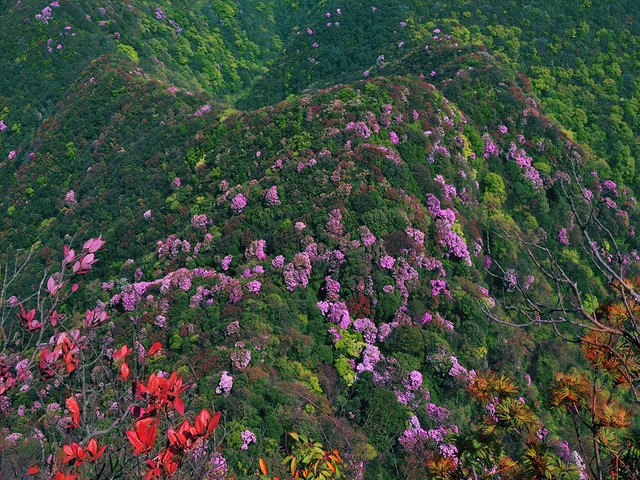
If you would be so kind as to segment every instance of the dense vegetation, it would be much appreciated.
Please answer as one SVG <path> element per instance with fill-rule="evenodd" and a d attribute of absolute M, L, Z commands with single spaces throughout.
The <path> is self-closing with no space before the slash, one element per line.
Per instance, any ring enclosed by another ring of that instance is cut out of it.
<path fill-rule="evenodd" d="M 632 1 L 484 2 L 267 2 L 218 0 L 190 2 L 2 2 L 0 49 L 4 67 L 0 83 L 0 240 L 2 251 L 0 389 L 2 474 L 9 478 L 105 478 L 181 476 L 185 478 L 284 478 L 283 458 L 291 476 L 361 478 L 608 478 L 635 478 L 640 463 L 637 407 L 639 382 L 638 285 L 627 278 L 638 273 L 637 207 L 638 111 L 638 18 Z"/>

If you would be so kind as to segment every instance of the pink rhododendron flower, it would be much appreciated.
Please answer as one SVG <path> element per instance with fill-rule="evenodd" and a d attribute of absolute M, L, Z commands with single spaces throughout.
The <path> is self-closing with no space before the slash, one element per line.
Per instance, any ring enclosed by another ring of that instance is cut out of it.
<path fill-rule="evenodd" d="M 231 206 L 232 211 L 236 214 L 240 214 L 243 210 L 247 203 L 246 199 L 242 193 L 239 193 L 232 199 Z"/>
<path fill-rule="evenodd" d="M 241 449 L 246 450 L 248 449 L 248 445 L 253 442 L 257 441 L 256 435 L 252 432 L 248 430 L 244 430 L 246 431 L 241 432 L 241 437 L 243 441 L 243 446 L 242 444 Z"/>

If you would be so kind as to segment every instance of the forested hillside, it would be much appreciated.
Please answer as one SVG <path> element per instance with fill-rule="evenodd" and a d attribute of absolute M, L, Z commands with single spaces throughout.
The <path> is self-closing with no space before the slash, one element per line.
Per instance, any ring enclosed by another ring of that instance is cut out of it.
<path fill-rule="evenodd" d="M 0 405 L 0 473 L 3 477 L 65 480 L 121 478 L 495 479 L 634 479 L 640 467 L 638 320 L 640 299 L 636 162 L 638 158 L 638 12 L 634 2 L 596 0 L 540 2 L 283 1 L 0 2 L 2 76 L 0 80 Z"/>

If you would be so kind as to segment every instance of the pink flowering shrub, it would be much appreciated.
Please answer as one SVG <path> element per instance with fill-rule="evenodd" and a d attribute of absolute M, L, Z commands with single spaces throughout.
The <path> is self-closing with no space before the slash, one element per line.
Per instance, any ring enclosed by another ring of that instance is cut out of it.
<path fill-rule="evenodd" d="M 204 214 L 199 214 L 201 215 L 196 215 L 192 217 L 191 221 L 191 225 L 194 229 L 202 231 L 206 230 L 209 221 L 206 215 Z"/>
<path fill-rule="evenodd" d="M 267 207 L 271 207 L 280 205 L 281 201 L 278 196 L 277 186 L 274 185 L 268 189 L 264 197 L 264 205 Z"/>
<path fill-rule="evenodd" d="M 248 445 L 253 442 L 257 441 L 256 435 L 252 432 L 248 430 L 244 430 L 246 431 L 241 432 L 241 436 L 243 443 L 243 444 L 240 449 L 246 450 L 248 449 Z"/>
<path fill-rule="evenodd" d="M 346 131 L 353 131 L 360 136 L 366 139 L 371 136 L 371 132 L 368 127 L 366 123 L 362 122 L 349 122 L 344 129 Z"/>
<path fill-rule="evenodd" d="M 219 395 L 222 394 L 226 397 L 232 389 L 233 385 L 233 376 L 229 375 L 227 371 L 223 371 L 220 379 L 219 384 L 216 389 L 216 393 Z"/>
<path fill-rule="evenodd" d="M 262 239 L 260 240 L 253 241 L 245 251 L 245 255 L 247 259 L 255 258 L 261 261 L 267 258 L 267 256 L 264 250 L 266 246 L 266 241 Z"/>
<path fill-rule="evenodd" d="M 75 193 L 73 190 L 69 190 L 66 194 L 65 196 L 65 200 L 64 201 L 65 205 L 71 209 L 73 209 L 78 203 L 75 197 Z"/>
<path fill-rule="evenodd" d="M 494 143 L 489 134 L 485 133 L 482 137 L 485 144 L 484 147 L 484 158 L 488 158 L 491 156 L 495 157 L 498 156 L 499 152 L 498 146 Z"/>
<path fill-rule="evenodd" d="M 309 276 L 311 272 L 311 265 L 309 255 L 306 251 L 295 255 L 292 261 L 285 266 L 284 267 L 283 272 L 285 283 L 287 290 L 292 291 L 296 290 L 298 288 L 304 289 L 307 287 L 309 280 Z"/>
<path fill-rule="evenodd" d="M 543 185 L 543 183 L 538 171 L 532 166 L 532 158 L 526 154 L 525 149 L 518 149 L 514 143 L 511 143 L 508 154 L 510 158 L 516 161 L 523 172 L 525 177 L 532 183 L 536 190 L 540 191 Z"/>
<path fill-rule="evenodd" d="M 242 213 L 243 209 L 247 205 L 247 201 L 243 194 L 239 193 L 232 199 L 231 204 L 231 209 L 233 213 L 238 214 Z"/>

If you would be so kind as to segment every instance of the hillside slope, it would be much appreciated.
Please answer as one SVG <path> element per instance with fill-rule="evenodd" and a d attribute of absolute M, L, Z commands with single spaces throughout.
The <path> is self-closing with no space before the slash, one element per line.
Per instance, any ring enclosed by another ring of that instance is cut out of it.
<path fill-rule="evenodd" d="M 511 478 L 534 478 L 541 470 L 576 479 L 587 470 L 563 446 L 577 452 L 581 436 L 565 409 L 555 407 L 549 391 L 557 372 L 590 372 L 580 347 L 581 325 L 566 322 L 614 301 L 612 275 L 594 259 L 592 251 L 626 275 L 636 273 L 638 242 L 634 229 L 640 213 L 631 189 L 620 182 L 615 160 L 573 140 L 539 99 L 547 92 L 517 69 L 515 60 L 476 42 L 480 34 L 418 2 L 389 2 L 375 8 L 364 2 L 215 2 L 60 3 L 36 19 L 33 4 L 8 4 L 0 22 L 16 27 L 16 35 L 0 39 L 0 46 L 14 58 L 1 82 L 4 109 L 0 170 L 0 250 L 36 252 L 18 280 L 2 288 L 2 375 L 23 383 L 1 383 L 2 435 L 21 434 L 13 445 L 2 445 L 5 462 L 21 473 L 39 454 L 34 428 L 45 431 L 47 445 L 80 440 L 74 430 L 50 426 L 66 418 L 59 406 L 97 376 L 90 370 L 58 375 L 65 389 L 51 389 L 43 353 L 62 333 L 86 329 L 88 310 L 110 315 L 88 334 L 87 359 L 121 365 L 110 354 L 132 344 L 139 362 L 153 372 L 177 372 L 190 387 L 182 394 L 192 413 L 202 408 L 223 411 L 224 432 L 202 450 L 207 462 L 224 455 L 228 475 L 251 479 L 261 457 L 275 469 L 292 444 L 285 432 L 301 432 L 345 454 L 345 478 L 467 478 L 510 469 Z M 26 333 L 19 301 L 28 309 L 40 300 L 47 275 L 71 243 L 100 235 L 105 244 L 83 276 L 82 286 L 57 307 L 65 319 L 38 326 L 38 341 Z M 131 447 L 105 426 L 136 411 L 121 407 L 101 384 L 87 397 L 103 435 L 100 442 L 114 446 L 105 455 L 115 477 L 127 478 Z M 632 393 L 618 377 L 605 406 L 632 404 Z M 565 293 L 574 288 L 585 300 L 565 311 Z M 514 329 L 489 319 L 516 323 L 525 319 L 541 328 Z M 624 415 L 607 425 L 612 435 L 628 427 Z M 632 468 L 637 459 L 631 448 L 617 451 Z M 134 383 L 124 383 L 122 398 L 133 401 Z M 588 446 L 581 454 L 591 467 L 595 455 Z M 568 272 L 571 280 L 560 286 L 556 271 Z M 158 341 L 163 349 L 147 359 L 145 353 Z M 17 370 L 27 357 L 32 377 Z M 452 2 L 451 8 L 468 8 L 474 2 Z M 613 450 L 602 453 L 606 465 L 615 458 Z M 549 256 L 541 260 L 532 253 L 538 247 Z M 486 394 L 475 378 L 486 379 Z M 117 384 L 132 381 L 123 372 Z M 228 106 L 232 98 L 245 110 Z M 419 19 L 431 11 L 435 20 Z"/>

